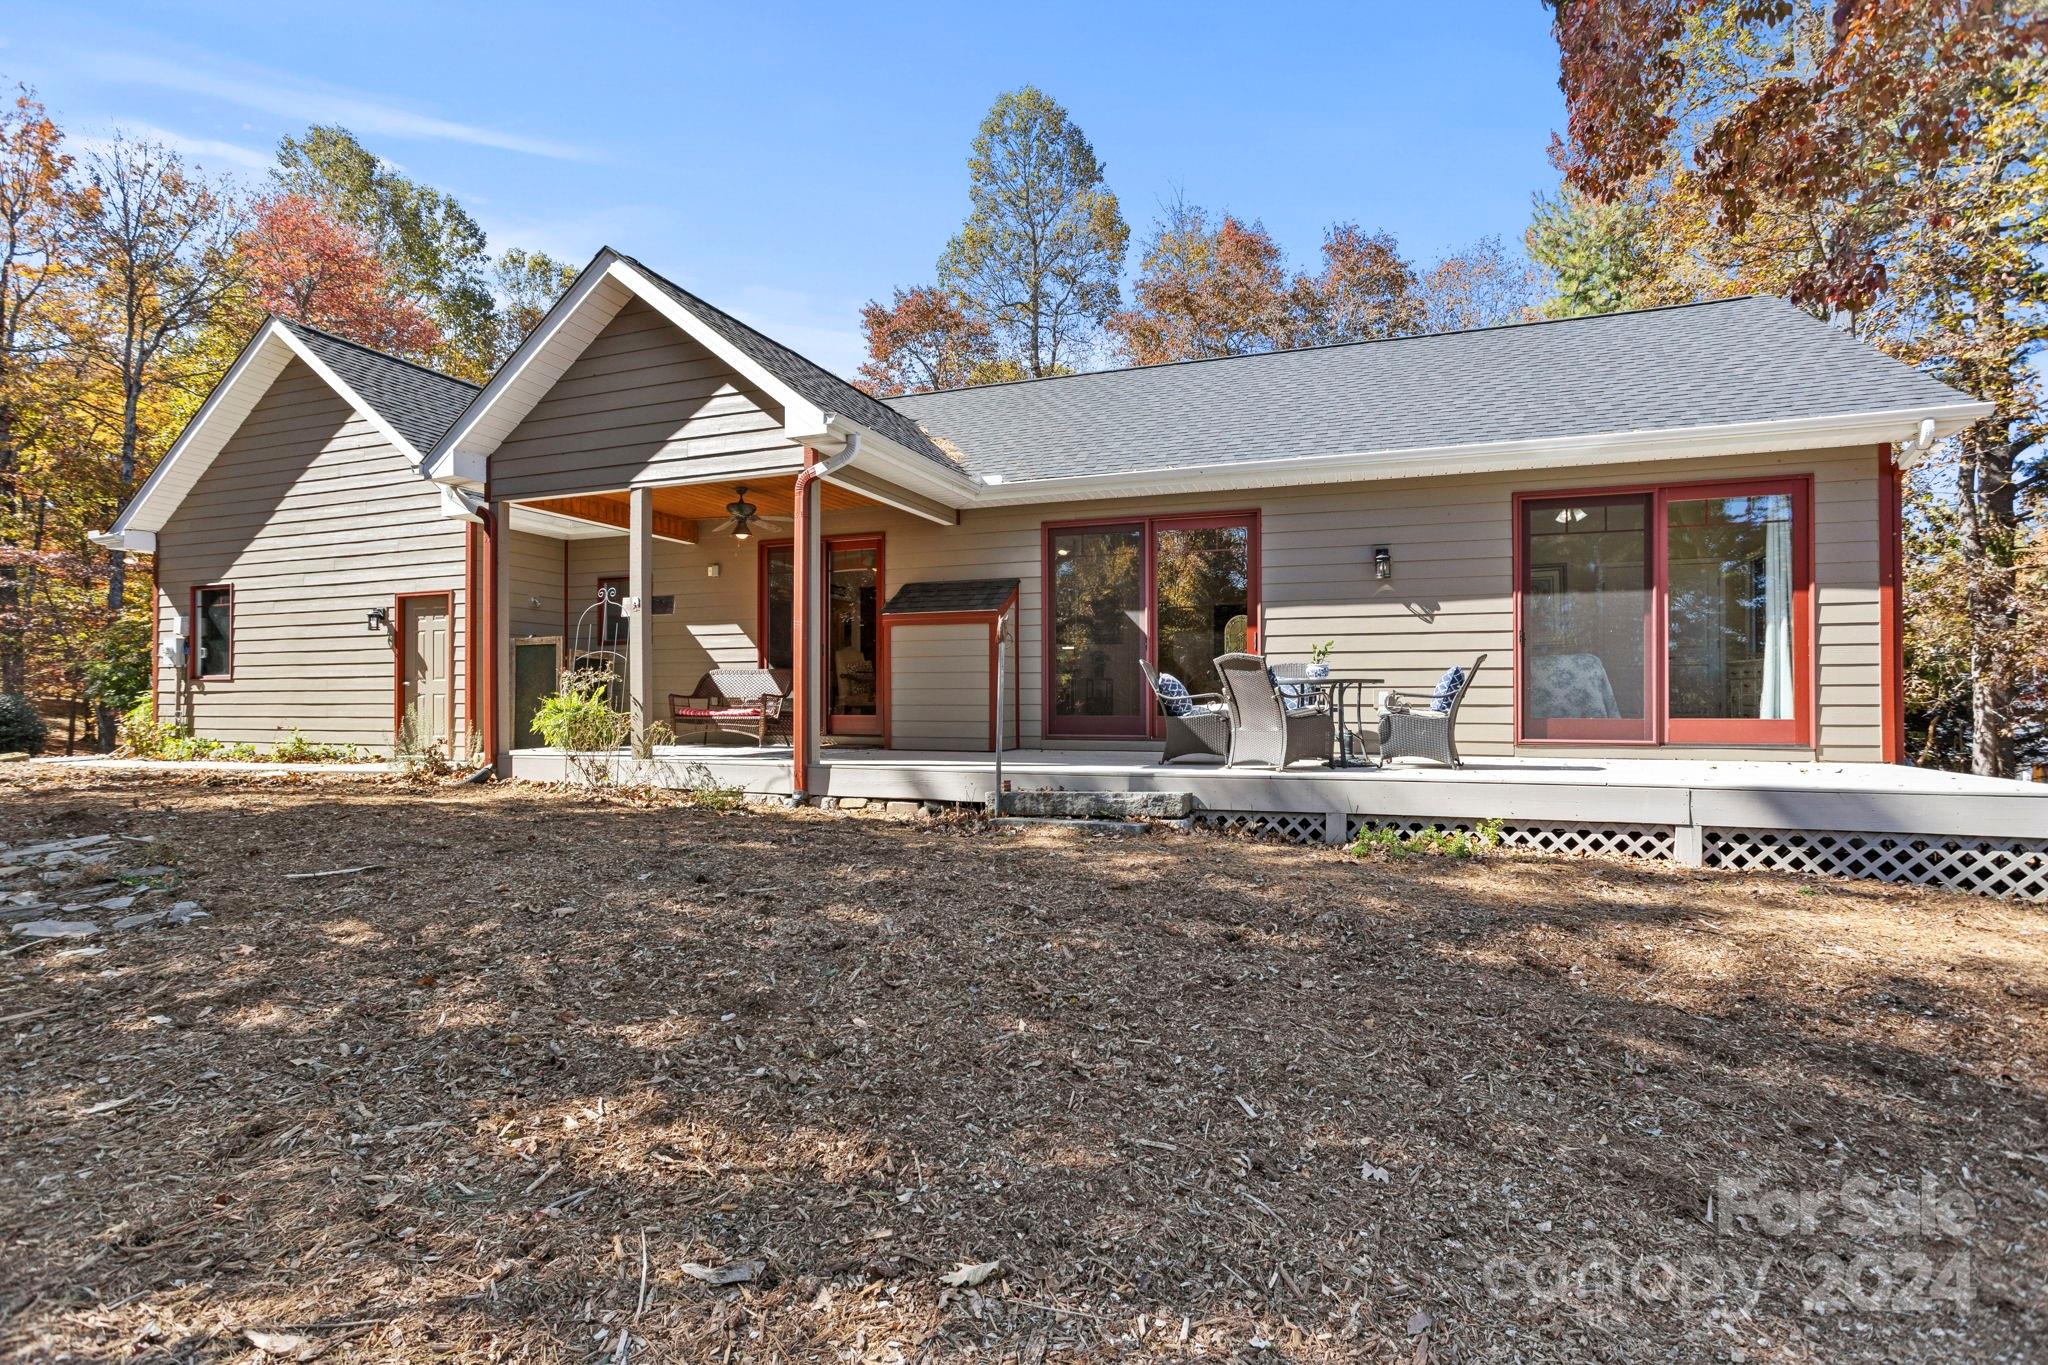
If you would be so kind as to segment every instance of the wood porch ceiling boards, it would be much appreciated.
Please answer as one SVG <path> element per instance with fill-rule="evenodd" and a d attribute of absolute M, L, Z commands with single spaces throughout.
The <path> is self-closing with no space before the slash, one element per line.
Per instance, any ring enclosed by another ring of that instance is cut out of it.
<path fill-rule="evenodd" d="M 694 543 L 698 538 L 698 522 L 725 519 L 727 504 L 737 499 L 736 483 L 718 483 L 661 487 L 652 490 L 655 536 Z M 626 493 L 604 493 L 523 501 L 522 506 L 627 530 L 629 524 L 629 499 Z M 788 480 L 772 484 L 746 483 L 746 499 L 767 516 L 788 518 L 793 516 L 793 490 Z M 851 490 L 827 483 L 822 490 L 823 506 L 829 511 L 878 504 Z"/>

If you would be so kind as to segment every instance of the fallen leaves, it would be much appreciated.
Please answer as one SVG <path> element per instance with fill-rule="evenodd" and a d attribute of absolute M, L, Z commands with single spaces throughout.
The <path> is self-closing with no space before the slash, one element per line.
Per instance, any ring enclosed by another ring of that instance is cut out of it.
<path fill-rule="evenodd" d="M 938 1281 L 943 1285 L 954 1288 L 969 1287 L 978 1287 L 1000 1271 L 1001 1266 L 999 1260 L 977 1263 L 961 1263 L 954 1271 L 940 1276 Z"/>

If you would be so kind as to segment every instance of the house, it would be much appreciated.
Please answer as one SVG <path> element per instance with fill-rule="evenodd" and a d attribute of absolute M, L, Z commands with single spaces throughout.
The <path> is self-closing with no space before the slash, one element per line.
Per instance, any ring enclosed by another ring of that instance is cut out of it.
<path fill-rule="evenodd" d="M 782 670 L 793 690 L 793 743 L 749 758 L 755 789 L 852 794 L 850 772 L 917 754 L 871 794 L 974 789 L 991 749 L 1064 757 L 1070 782 L 1093 765 L 1130 773 L 1156 751 L 1159 720 L 1138 668 L 1143 659 L 1203 690 L 1217 654 L 1239 648 L 1291 660 L 1330 640 L 1335 670 L 1425 692 L 1447 666 L 1489 655 L 1459 718 L 1464 754 L 1548 768 L 1672 773 L 1674 761 L 1783 767 L 1785 790 L 1799 765 L 1884 765 L 1902 760 L 1899 509 L 1901 469 L 1991 409 L 1773 298 L 1748 297 L 1681 307 L 1085 374 L 879 401 L 627 256 L 605 249 L 481 392 L 298 326 L 268 322 L 105 539 L 156 555 L 160 706 L 208 734 L 261 741 L 294 726 L 310 737 L 385 746 L 409 712 L 468 755 L 520 776 L 560 771 L 527 724 L 539 696 L 577 656 L 615 665 L 636 721 L 655 722 L 712 667 Z M 1273 774 L 1238 810 L 1330 810 L 1328 793 L 1301 796 Z M 2048 835 L 2032 803 L 1993 832 Z"/>

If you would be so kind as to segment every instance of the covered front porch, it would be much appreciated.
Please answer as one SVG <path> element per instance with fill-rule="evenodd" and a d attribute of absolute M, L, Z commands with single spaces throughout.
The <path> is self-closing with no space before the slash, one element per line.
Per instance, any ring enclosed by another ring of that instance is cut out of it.
<path fill-rule="evenodd" d="M 914 527 L 952 526 L 955 515 L 905 490 L 837 475 L 830 462 L 809 456 L 799 469 L 762 468 L 616 490 L 508 500 L 499 505 L 500 747 L 507 752 L 542 746 L 533 715 L 568 670 L 610 672 L 610 699 L 626 714 L 637 749 L 672 743 L 722 748 L 777 742 L 789 768 L 797 751 L 907 743 L 919 747 L 984 749 L 1016 742 L 1017 669 L 1011 657 L 1006 724 L 998 726 L 991 650 L 999 626 L 1015 626 L 1016 586 L 996 580 L 925 582 L 890 566 L 892 546 L 917 562 Z"/>

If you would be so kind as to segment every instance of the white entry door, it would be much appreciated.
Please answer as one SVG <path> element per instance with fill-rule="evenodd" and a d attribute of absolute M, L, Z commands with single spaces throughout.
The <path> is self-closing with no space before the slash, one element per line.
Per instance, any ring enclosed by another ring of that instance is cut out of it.
<path fill-rule="evenodd" d="M 445 750 L 450 742 L 451 692 L 449 599 L 444 595 L 407 599 L 404 603 L 404 651 L 401 698 L 405 714 L 416 716 L 419 743 L 439 742 Z"/>

